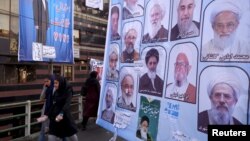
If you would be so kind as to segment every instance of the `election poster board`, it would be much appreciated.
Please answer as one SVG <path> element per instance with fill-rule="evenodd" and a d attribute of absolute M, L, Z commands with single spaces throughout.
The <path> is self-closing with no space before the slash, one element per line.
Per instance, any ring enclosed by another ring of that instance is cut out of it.
<path fill-rule="evenodd" d="M 164 141 L 206 141 L 208 136 L 208 125 L 250 125 L 249 107 L 250 41 L 250 0 L 244 0 L 138 0 L 132 7 L 128 1 L 116 0 L 111 0 L 110 5 L 102 81 L 102 85 L 98 113 L 97 124 L 129 141 L 141 140 Z"/>
<path fill-rule="evenodd" d="M 72 38 L 73 26 L 73 0 L 19 0 L 19 11 L 20 15 L 19 20 L 20 25 L 19 32 L 19 40 L 18 61 L 38 61 L 49 62 L 70 63 L 74 63 Z"/>

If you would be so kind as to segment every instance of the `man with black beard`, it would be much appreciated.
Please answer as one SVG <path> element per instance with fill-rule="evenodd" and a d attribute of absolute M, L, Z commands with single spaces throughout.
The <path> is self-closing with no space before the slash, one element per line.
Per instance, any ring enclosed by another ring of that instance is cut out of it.
<path fill-rule="evenodd" d="M 237 38 L 237 29 L 240 23 L 241 13 L 239 7 L 230 0 L 225 0 L 223 1 L 219 1 L 215 4 L 214 2 L 214 5 L 216 5 L 211 13 L 210 20 L 214 33 L 214 38 L 210 40 L 205 44 L 203 45 L 202 52 L 202 60 L 205 61 L 249 61 L 250 59 L 250 53 L 249 42 L 245 41 L 241 39 Z"/>
<path fill-rule="evenodd" d="M 119 46 L 116 44 L 111 44 L 109 54 L 109 65 L 107 73 L 107 79 L 110 80 L 118 80 L 119 71 L 118 71 L 116 67 L 117 67 L 118 57 L 118 50 Z"/>
<path fill-rule="evenodd" d="M 236 77 L 232 74 L 228 72 L 221 72 L 223 73 L 218 73 L 213 79 L 212 78 L 208 84 L 207 90 L 208 94 L 211 104 L 211 109 L 206 110 L 199 113 L 198 116 L 198 130 L 199 130 L 206 133 L 207 131 L 207 126 L 210 125 L 242 125 L 242 123 L 234 117 L 233 116 L 234 109 L 236 104 L 237 104 L 241 91 L 240 85 L 241 86 L 240 82 L 237 77 Z"/>
<path fill-rule="evenodd" d="M 137 38 L 137 33 L 136 29 L 132 28 L 130 28 L 125 34 L 124 39 L 125 45 L 125 49 L 122 53 L 121 60 L 122 63 L 132 63 L 137 60 L 139 60 L 139 53 L 134 49 L 136 40 Z"/>
<path fill-rule="evenodd" d="M 133 104 L 134 90 L 134 79 L 132 75 L 133 74 L 131 74 L 126 71 L 121 71 L 124 73 L 121 73 L 120 85 L 121 91 L 121 95 L 118 99 L 117 106 L 118 104 L 118 107 L 133 111 L 137 110 L 136 109 L 134 102 Z"/>
<path fill-rule="evenodd" d="M 159 62 L 159 54 L 157 49 L 153 48 L 147 52 L 145 57 L 145 61 L 148 71 L 148 72 L 141 76 L 139 83 L 139 91 L 140 93 L 144 93 L 158 96 L 162 96 L 163 86 L 164 82 L 163 81 L 156 73 L 157 66 Z"/>
<path fill-rule="evenodd" d="M 185 38 L 198 36 L 199 34 L 200 23 L 196 21 L 193 20 L 193 15 L 195 6 L 195 0 L 180 0 L 178 5 L 177 12 L 178 17 L 177 19 L 177 23 L 171 30 L 171 41 Z"/>

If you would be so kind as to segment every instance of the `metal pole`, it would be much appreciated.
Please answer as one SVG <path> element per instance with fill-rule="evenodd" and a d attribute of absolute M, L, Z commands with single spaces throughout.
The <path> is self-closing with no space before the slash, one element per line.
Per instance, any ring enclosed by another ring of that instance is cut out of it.
<path fill-rule="evenodd" d="M 25 117 L 25 123 L 27 126 L 25 129 L 25 136 L 31 135 L 30 134 L 31 124 L 30 120 L 31 122 L 31 101 L 29 100 L 28 99 L 27 104 L 25 107 L 25 111 L 27 115 Z"/>

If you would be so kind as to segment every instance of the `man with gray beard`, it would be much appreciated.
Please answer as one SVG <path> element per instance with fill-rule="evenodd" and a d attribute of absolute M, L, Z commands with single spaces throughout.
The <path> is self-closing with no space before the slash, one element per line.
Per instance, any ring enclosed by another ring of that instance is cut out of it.
<path fill-rule="evenodd" d="M 219 1 L 214 5 L 216 5 L 212 11 L 211 13 L 210 20 L 214 33 L 214 38 L 210 40 L 205 44 L 204 45 L 202 49 L 202 56 L 201 60 L 204 61 L 249 61 L 250 59 L 250 53 L 249 42 L 243 40 L 236 37 L 237 32 L 237 28 L 239 27 L 241 15 L 241 12 L 239 8 L 236 4 L 232 3 L 233 1 L 229 0 L 225 0 L 223 1 Z"/>
<path fill-rule="evenodd" d="M 121 60 L 122 63 L 132 63 L 137 60 L 139 60 L 139 53 L 134 49 L 136 40 L 137 38 L 137 33 L 136 29 L 132 28 L 131 28 L 125 33 L 124 40 L 125 45 L 125 49 L 122 53 Z"/>
<path fill-rule="evenodd" d="M 193 20 L 193 15 L 195 6 L 195 0 L 180 0 L 179 3 L 177 10 L 178 20 L 177 18 L 177 23 L 171 30 L 171 41 L 185 38 L 198 36 L 199 34 L 200 23 L 196 21 Z"/>
<path fill-rule="evenodd" d="M 198 114 L 198 130 L 202 132 L 207 132 L 208 125 L 242 125 L 242 123 L 234 117 L 233 116 L 234 109 L 239 99 L 240 93 L 241 93 L 240 82 L 236 76 L 235 78 L 235 75 L 228 72 L 224 72 L 217 74 L 213 79 L 212 78 L 208 84 L 207 90 L 208 94 L 211 104 L 211 109 L 210 109 L 203 111 Z"/>
<path fill-rule="evenodd" d="M 118 50 L 119 46 L 116 44 L 111 44 L 109 54 L 109 66 L 107 72 L 107 80 L 118 80 L 119 72 L 117 69 L 118 55 Z"/>

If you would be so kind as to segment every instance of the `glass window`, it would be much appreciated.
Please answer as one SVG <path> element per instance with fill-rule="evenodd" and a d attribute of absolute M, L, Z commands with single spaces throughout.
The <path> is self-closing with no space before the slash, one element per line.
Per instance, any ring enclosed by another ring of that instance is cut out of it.
<path fill-rule="evenodd" d="M 79 43 L 80 39 L 79 41 L 80 35 L 79 34 L 79 30 L 74 29 L 74 36 L 73 34 L 74 40 L 74 44 L 79 44 Z"/>
<path fill-rule="evenodd" d="M 19 81 L 18 79 L 19 83 L 21 83 L 30 82 L 36 80 L 36 73 L 35 69 L 36 70 L 34 66 L 23 65 L 19 65 L 21 66 L 18 66 L 18 77 Z"/>
<path fill-rule="evenodd" d="M 0 84 L 9 84 L 22 83 L 31 82 L 36 80 L 36 67 L 31 65 L 1 65 L 0 68 L 1 72 L 3 72 L 0 76 Z"/>
<path fill-rule="evenodd" d="M 10 27 L 11 25 L 10 32 L 10 53 L 13 54 L 17 54 L 18 48 L 18 35 L 19 29 L 18 31 L 19 25 L 19 21 L 18 17 L 14 16 L 11 16 L 11 20 Z"/>
<path fill-rule="evenodd" d="M 11 0 L 11 13 L 18 14 L 19 12 L 19 0 Z"/>
<path fill-rule="evenodd" d="M 61 75 L 62 74 L 61 71 L 61 66 L 53 66 L 53 74 L 57 75 Z"/>
<path fill-rule="evenodd" d="M 72 71 L 72 66 L 64 66 L 64 76 L 67 80 L 72 81 L 73 79 L 72 80 L 73 72 L 72 74 L 73 69 Z"/>
<path fill-rule="evenodd" d="M 9 37 L 9 16 L 8 15 L 0 14 L 0 20 L 1 18 L 0 23 L 0 37 Z"/>
<path fill-rule="evenodd" d="M 10 10 L 9 9 L 10 4 L 10 0 L 1 0 L 0 9 L 0 13 L 3 13 L 8 14 Z M 17 1 L 19 0 L 15 0 Z"/>

